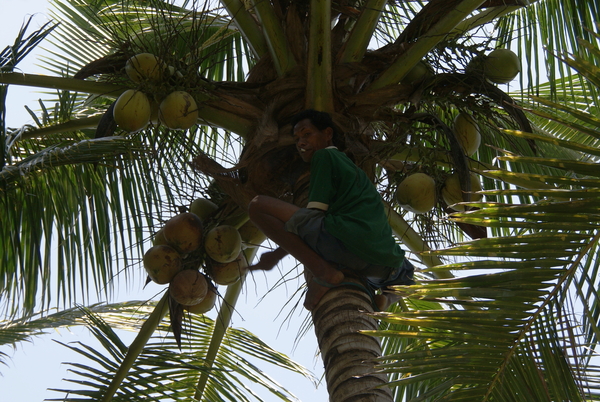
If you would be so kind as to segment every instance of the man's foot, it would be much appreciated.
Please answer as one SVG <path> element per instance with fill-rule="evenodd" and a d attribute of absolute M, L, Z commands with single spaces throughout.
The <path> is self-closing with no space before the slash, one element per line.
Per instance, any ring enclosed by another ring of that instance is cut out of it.
<path fill-rule="evenodd" d="M 280 261 L 289 254 L 285 250 L 281 248 L 274 249 L 276 250 L 263 253 L 257 263 L 253 265 L 248 268 L 250 271 L 255 270 L 263 270 L 268 271 L 274 268 L 277 264 Z"/>
<path fill-rule="evenodd" d="M 380 312 L 381 311 L 386 311 L 393 304 L 400 300 L 401 296 L 393 293 L 383 292 L 385 293 L 379 294 L 374 296 L 374 300 Z"/>

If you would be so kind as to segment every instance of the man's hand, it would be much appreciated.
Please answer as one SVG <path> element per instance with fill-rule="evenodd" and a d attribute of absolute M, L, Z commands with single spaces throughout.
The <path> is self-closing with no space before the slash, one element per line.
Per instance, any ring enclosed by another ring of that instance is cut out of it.
<path fill-rule="evenodd" d="M 281 247 L 278 248 L 272 251 L 266 252 L 261 255 L 258 263 L 249 267 L 249 271 L 258 270 L 263 270 L 268 271 L 274 268 L 277 264 L 280 261 L 289 254 Z"/>

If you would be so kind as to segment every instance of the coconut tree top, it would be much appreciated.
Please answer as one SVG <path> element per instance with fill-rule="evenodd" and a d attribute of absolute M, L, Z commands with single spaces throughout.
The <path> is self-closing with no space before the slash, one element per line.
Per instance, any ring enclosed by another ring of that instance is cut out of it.
<path fill-rule="evenodd" d="M 225 224 L 241 229 L 247 220 L 246 205 L 255 194 L 265 194 L 304 205 L 309 171 L 294 150 L 289 120 L 298 110 L 313 108 L 330 112 L 344 138 L 340 147 L 368 174 L 383 196 L 393 229 L 420 269 L 420 286 L 400 290 L 405 298 L 395 311 L 376 315 L 383 322 L 377 334 L 385 339 L 382 366 L 392 378 L 396 398 L 435 400 L 461 396 L 475 400 L 525 400 L 532 395 L 546 395 L 548 400 L 577 400 L 595 392 L 575 368 L 589 357 L 597 336 L 595 297 L 597 230 L 597 118 L 581 110 L 594 110 L 598 81 L 591 61 L 597 56 L 597 37 L 592 28 L 598 10 L 588 2 L 557 6 L 550 2 L 474 1 L 387 2 L 383 1 L 239 1 L 170 3 L 158 1 L 54 1 L 56 18 L 62 21 L 50 38 L 61 52 L 45 59 L 49 77 L 11 72 L 28 50 L 50 33 L 46 26 L 3 53 L 0 83 L 58 89 L 38 115 L 35 127 L 2 128 L 0 182 L 3 234 L 0 238 L 3 306 L 9 319 L 27 318 L 33 309 L 59 305 L 67 308 L 91 291 L 109 294 L 114 278 L 129 280 L 139 258 L 167 220 L 189 209 L 193 200 L 202 197 L 219 206 L 207 217 L 206 229 Z M 178 396 L 197 397 L 234 391 L 229 376 L 217 381 L 210 370 L 198 374 L 199 363 L 173 353 L 175 341 L 156 346 L 151 335 L 169 312 L 173 332 L 180 310 L 169 309 L 166 294 L 149 313 L 134 343 L 126 348 L 93 313 L 90 319 L 109 351 L 94 358 L 109 368 L 92 387 L 106 399 L 131 397 L 127 387 L 156 399 Z M 234 361 L 220 347 L 243 282 L 228 285 L 219 318 L 207 329 L 195 318 L 188 331 L 212 335 L 190 337 L 208 365 Z M 400 182 L 419 172 L 433 180 L 431 208 L 402 208 L 412 201 L 395 197 Z M 576 331 L 563 301 L 569 297 L 568 283 L 575 283 L 577 297 L 593 300 L 584 311 L 584 324 Z M 476 129 L 481 146 L 468 149 L 454 122 L 462 114 Z M 556 54 L 547 56 L 551 84 L 539 85 L 538 50 L 549 42 Z M 507 93 L 503 84 L 513 77 L 545 97 L 534 99 Z M 166 358 L 197 371 L 176 371 L 180 382 L 168 384 L 168 368 L 160 365 Z M 134 61 L 144 53 L 159 61 L 148 71 Z M 162 375 L 155 383 L 141 375 L 147 363 Z M 279 358 L 257 342 L 252 345 L 272 362 Z M 571 66 L 583 72 L 587 80 L 566 72 Z M 166 107 L 161 104 L 175 93 L 184 94 Z M 57 275 L 58 292 L 48 278 Z M 559 106 L 566 97 L 575 107 Z M 573 358 L 557 351 L 573 350 Z M 64 271 L 52 273 L 57 262 Z M 264 382 L 254 371 L 252 381 Z M 577 55 L 562 55 L 579 47 Z M 257 248 L 247 247 L 250 258 Z M 483 193 L 472 194 L 481 184 Z"/>

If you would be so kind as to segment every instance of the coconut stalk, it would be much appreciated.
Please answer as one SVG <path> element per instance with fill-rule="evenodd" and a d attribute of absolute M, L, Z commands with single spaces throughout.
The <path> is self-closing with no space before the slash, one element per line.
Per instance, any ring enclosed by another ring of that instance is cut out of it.
<path fill-rule="evenodd" d="M 362 61 L 377 25 L 382 12 L 388 0 L 369 0 L 367 4 L 363 8 L 362 13 L 356 22 L 344 47 L 339 57 L 339 63 L 350 63 Z"/>
<path fill-rule="evenodd" d="M 259 0 L 252 1 L 252 3 L 260 21 L 269 51 L 273 59 L 274 65 L 279 76 L 283 76 L 296 66 L 296 61 L 289 47 L 287 40 L 280 22 L 276 15 L 272 5 L 269 1 Z"/>
<path fill-rule="evenodd" d="M 214 322 L 214 329 L 208 349 L 204 358 L 204 365 L 208 368 L 212 367 L 228 328 L 238 299 L 245 281 L 246 275 L 243 275 L 240 280 L 228 286 L 225 296 L 217 317 Z M 200 375 L 196 389 L 194 399 L 198 401 L 202 399 L 208 380 L 208 371 L 203 371 Z M 252 261 L 258 249 L 255 247 L 250 249 L 245 250 L 244 254 L 248 261 Z"/>
<path fill-rule="evenodd" d="M 243 2 L 239 0 L 221 0 L 221 3 L 226 9 L 242 35 L 247 41 L 257 59 L 260 58 L 269 52 L 269 48 L 265 40 L 265 38 L 256 21 L 246 8 Z"/>
<path fill-rule="evenodd" d="M 307 109 L 312 108 L 330 113 L 334 111 L 332 85 L 332 66 L 331 43 L 331 0 L 311 0 L 310 9 L 310 25 L 308 55 L 307 88 L 307 95 L 305 99 L 305 105 Z"/>
<path fill-rule="evenodd" d="M 366 91 L 372 91 L 400 82 L 413 67 L 432 49 L 447 36 L 447 33 L 451 31 L 463 20 L 483 3 L 483 0 L 464 0 L 453 8 L 428 31 L 422 34 L 416 42 L 376 79 Z"/>
<path fill-rule="evenodd" d="M 124 358 L 101 401 L 106 402 L 111 401 L 113 396 L 117 391 L 123 381 L 126 377 L 131 368 L 162 320 L 165 316 L 169 309 L 169 293 L 167 290 L 156 306 L 154 310 L 143 325 L 131 345 L 130 345 Z"/>

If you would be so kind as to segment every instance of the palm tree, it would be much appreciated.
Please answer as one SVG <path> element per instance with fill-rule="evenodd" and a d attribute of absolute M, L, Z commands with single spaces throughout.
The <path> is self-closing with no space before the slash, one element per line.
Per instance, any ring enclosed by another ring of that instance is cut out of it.
<path fill-rule="evenodd" d="M 65 400 L 98 399 L 160 399 L 247 400 L 238 386 L 241 377 L 262 384 L 285 400 L 286 396 L 248 363 L 235 367 L 232 362 L 246 360 L 226 353 L 237 347 L 302 373 L 301 369 L 247 334 L 228 328 L 232 310 L 244 281 L 229 285 L 216 321 L 191 316 L 182 329 L 175 306 L 169 313 L 174 342 L 155 335 L 168 311 L 168 292 L 148 310 L 135 305 L 97 306 L 77 313 L 68 308 L 78 299 L 77 287 L 110 293 L 110 285 L 131 267 L 163 222 L 201 195 L 220 205 L 208 222 L 244 225 L 247 203 L 255 194 L 267 194 L 302 205 L 306 195 L 307 170 L 294 154 L 288 121 L 293 114 L 308 107 L 329 111 L 344 133 L 345 149 L 381 189 L 395 233 L 421 265 L 421 285 L 396 289 L 405 297 L 393 311 L 374 313 L 368 295 L 351 288 L 333 288 L 312 314 L 325 366 L 330 400 L 580 400 L 597 398 L 592 356 L 597 333 L 596 285 L 597 259 L 597 118 L 580 111 L 596 107 L 597 72 L 588 62 L 598 57 L 593 31 L 588 31 L 597 15 L 596 6 L 586 2 L 557 5 L 546 0 L 527 6 L 517 1 L 346 2 L 222 1 L 222 9 L 187 1 L 179 7 L 159 0 L 131 2 L 69 0 L 55 3 L 61 24 L 53 38 L 62 52 L 45 61 L 54 78 L 3 73 L 0 83 L 59 88 L 55 109 L 44 108 L 37 127 L 3 131 L 2 206 L 2 295 L 14 340 L 58 320 L 34 321 L 34 308 L 48 308 L 56 297 L 73 317 L 85 317 L 107 351 L 76 348 L 101 367 L 77 366 L 87 390 L 67 390 Z M 158 125 L 127 136 L 115 130 L 108 107 L 126 88 L 137 87 L 122 73 L 127 58 L 142 52 L 151 52 L 174 67 L 175 75 L 157 85 L 139 85 L 158 100 L 174 90 L 187 90 L 199 104 L 199 125 L 180 133 Z M 566 62 L 586 75 L 591 84 L 550 62 L 551 84 L 539 85 L 538 69 L 522 68 L 531 87 L 521 95 L 520 104 L 466 64 L 497 46 L 507 46 L 515 37 L 525 66 L 536 66 L 540 43 L 560 52 L 583 48 Z M 452 209 L 442 200 L 432 212 L 414 215 L 399 206 L 393 194 L 399 182 L 414 171 L 432 175 L 440 189 L 453 171 L 460 177 L 465 212 L 446 215 Z M 465 156 L 449 122 L 460 112 L 468 112 L 478 122 L 484 144 L 473 158 Z M 149 313 L 133 345 L 125 346 L 110 327 L 132 325 Z M 485 202 L 471 202 L 470 170 L 484 177 Z M 9 71 L 28 48 L 15 46 L 17 58 L 7 58 L 2 71 Z M 51 288 L 51 266 L 65 267 L 57 276 L 58 295 Z M 186 339 L 193 354 L 179 354 L 174 340 Z M 424 61 L 428 73 L 415 79 L 411 72 Z M 564 15 L 576 22 L 565 31 Z M 570 105 L 554 112 L 562 98 Z M 252 258 L 256 247 L 245 250 Z M 584 317 L 579 325 L 575 310 Z M 576 300 L 586 302 L 574 310 Z"/>

